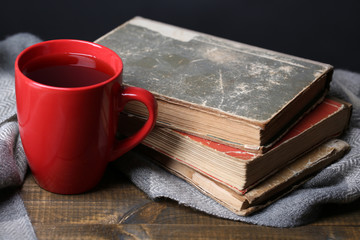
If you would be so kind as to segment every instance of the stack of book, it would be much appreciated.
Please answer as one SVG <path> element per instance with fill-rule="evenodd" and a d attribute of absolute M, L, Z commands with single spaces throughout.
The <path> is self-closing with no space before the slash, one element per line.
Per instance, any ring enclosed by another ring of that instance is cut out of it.
<path fill-rule="evenodd" d="M 97 40 L 96 42 L 115 50 L 124 61 L 124 85 L 143 87 L 153 93 L 158 102 L 159 113 L 156 127 L 136 150 L 148 155 L 152 160 L 183 179 L 237 214 L 246 215 L 264 207 L 300 185 L 316 172 L 342 156 L 349 148 L 348 144 L 335 138 L 341 134 L 347 127 L 351 113 L 351 105 L 341 100 L 327 97 L 333 70 L 332 66 L 231 41 L 139 17 L 135 17 Z M 147 109 L 137 102 L 131 102 L 127 106 L 119 124 L 129 126 L 124 134 L 129 135 L 137 129 L 147 117 Z"/>

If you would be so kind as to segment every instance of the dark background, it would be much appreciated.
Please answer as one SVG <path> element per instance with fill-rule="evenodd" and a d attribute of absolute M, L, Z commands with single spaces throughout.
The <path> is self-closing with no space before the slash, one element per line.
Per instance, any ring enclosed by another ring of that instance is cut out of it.
<path fill-rule="evenodd" d="M 30 32 L 40 37 L 44 40 L 60 38 L 74 38 L 93 41 L 119 25 L 135 16 L 140 16 L 194 30 L 237 41 L 331 64 L 335 67 L 360 72 L 360 63 L 359 59 L 360 49 L 360 1 L 344 0 L 340 1 L 310 0 L 278 0 L 274 1 L 268 0 L 185 0 L 181 1 L 161 0 L 131 0 L 127 1 L 105 0 L 64 0 L 60 1 L 42 0 L 13 1 L 7 0 L 0 3 L 0 40 L 11 34 L 22 32 Z"/>

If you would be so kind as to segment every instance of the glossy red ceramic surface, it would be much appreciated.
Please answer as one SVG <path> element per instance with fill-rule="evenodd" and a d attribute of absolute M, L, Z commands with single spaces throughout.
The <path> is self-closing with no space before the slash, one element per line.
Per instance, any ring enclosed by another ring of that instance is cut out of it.
<path fill-rule="evenodd" d="M 53 40 L 34 45 L 24 50 L 16 59 L 15 67 L 17 112 L 21 139 L 31 170 L 36 180 L 41 187 L 52 192 L 64 194 L 72 194 L 84 192 L 94 187 L 101 179 L 108 162 L 116 159 L 139 143 L 151 130 L 154 126 L 157 114 L 157 104 L 152 94 L 144 89 L 132 87 L 122 87 L 122 62 L 119 56 L 110 49 L 93 43 L 76 40 Z M 108 64 L 113 69 L 115 74 L 106 81 L 93 85 L 82 87 L 68 88 L 54 87 L 38 83 L 25 76 L 22 71 L 26 63 L 39 56 L 55 54 L 58 53 L 72 53 L 90 55 L 100 59 Z M 117 129 L 118 115 L 126 103 L 132 100 L 143 102 L 149 110 L 149 118 L 143 127 L 132 137 L 120 141 L 114 140 Z"/>

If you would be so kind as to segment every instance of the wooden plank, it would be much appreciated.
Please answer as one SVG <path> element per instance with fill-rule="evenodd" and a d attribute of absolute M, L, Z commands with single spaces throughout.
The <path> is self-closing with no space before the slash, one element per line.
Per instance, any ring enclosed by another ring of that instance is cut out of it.
<path fill-rule="evenodd" d="M 216 226 L 202 225 L 168 224 L 124 224 L 120 225 L 116 224 L 61 224 L 56 226 L 52 225 L 43 225 L 41 229 L 37 228 L 36 232 L 39 239 L 131 239 L 189 239 L 246 239 L 305 239 L 309 240 L 328 239 L 358 239 L 359 233 L 358 227 L 351 226 L 345 227 L 318 227 L 312 226 L 287 229 L 279 229 L 254 226 L 248 226 L 244 224 L 240 226 L 224 226 L 220 225 Z"/>
<path fill-rule="evenodd" d="M 99 186 L 91 192 L 77 195 L 66 195 L 52 194 L 38 187 L 31 175 L 27 176 L 21 194 L 38 238 L 43 239 L 170 239 L 237 239 L 241 238 L 252 239 L 300 239 L 356 239 L 360 234 L 360 201 L 345 205 L 329 205 L 323 209 L 323 214 L 321 218 L 312 224 L 295 228 L 288 228 L 284 229 L 265 227 L 216 218 L 181 205 L 173 201 L 162 199 L 158 201 L 153 201 L 115 170 L 110 167 Z"/>

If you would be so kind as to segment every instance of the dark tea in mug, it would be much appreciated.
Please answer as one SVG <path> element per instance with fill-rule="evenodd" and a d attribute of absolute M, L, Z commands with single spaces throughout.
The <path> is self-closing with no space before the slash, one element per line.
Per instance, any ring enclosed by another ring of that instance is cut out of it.
<path fill-rule="evenodd" d="M 72 54 L 55 54 L 36 58 L 28 63 L 23 67 L 22 72 L 29 78 L 39 83 L 50 86 L 56 87 L 69 88 L 84 87 L 97 84 L 105 81 L 112 77 L 115 74 L 109 65 L 94 57 L 88 55 Z"/>

